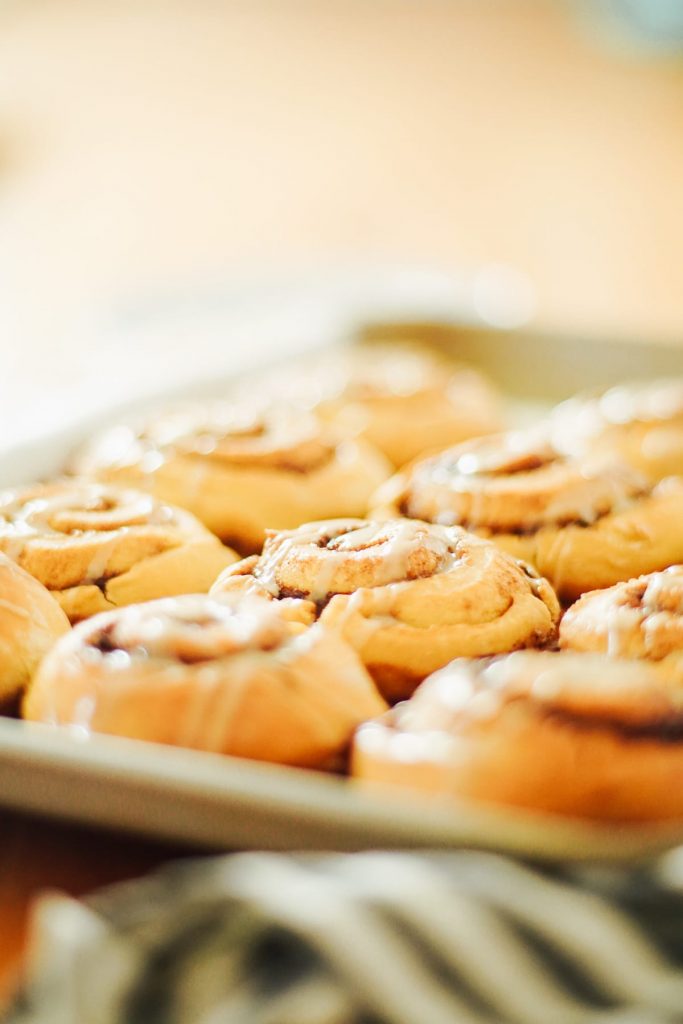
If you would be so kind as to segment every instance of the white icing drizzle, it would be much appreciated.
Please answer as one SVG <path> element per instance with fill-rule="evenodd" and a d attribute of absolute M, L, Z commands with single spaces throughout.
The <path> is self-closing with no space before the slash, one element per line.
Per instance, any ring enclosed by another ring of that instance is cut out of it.
<path fill-rule="evenodd" d="M 369 563 L 371 582 L 364 582 L 365 586 L 382 587 L 407 580 L 411 557 L 425 551 L 432 555 L 436 573 L 452 569 L 459 559 L 457 548 L 458 535 L 449 535 L 443 527 L 425 524 L 404 518 L 385 522 L 368 522 L 361 520 L 343 520 L 304 525 L 297 530 L 281 534 L 268 541 L 254 573 L 259 582 L 276 597 L 287 582 L 287 571 L 290 562 L 294 561 L 294 573 L 297 559 L 314 561 L 314 583 L 307 595 L 316 602 L 324 601 L 330 594 L 354 591 L 353 574 L 348 571 L 349 563 L 362 562 L 366 576 Z M 344 589 L 340 589 L 338 583 L 343 578 L 346 582 Z"/>
<path fill-rule="evenodd" d="M 647 584 L 642 601 L 644 609 L 649 612 L 661 610 L 665 608 L 683 616 L 683 566 L 671 566 L 665 570 L 650 574 L 647 578 Z"/>
<path fill-rule="evenodd" d="M 200 669 L 196 678 L 197 685 L 192 702 L 192 715 L 184 724 L 179 742 L 183 745 L 219 752 L 234 746 L 232 742 L 235 730 L 241 723 L 239 710 L 249 688 L 253 685 L 256 656 L 241 653 L 232 659 L 228 670 L 212 666 Z"/>
<path fill-rule="evenodd" d="M 0 607 L 2 608 L 11 614 L 30 622 L 33 621 L 34 616 L 25 609 L 10 601 L 4 598 L 0 598 Z"/>
<path fill-rule="evenodd" d="M 177 541 L 172 532 L 182 529 L 182 521 L 174 509 L 143 493 L 97 483 L 68 481 L 4 494 L 0 500 L 0 550 L 13 561 L 21 564 L 27 550 L 44 550 L 48 552 L 67 547 L 80 557 L 89 554 L 90 558 L 83 570 L 79 584 L 97 583 L 105 577 L 113 556 L 127 534 L 137 531 L 156 531 L 155 547 L 158 547 L 159 527 L 168 530 L 164 545 L 171 548 Z"/>
<path fill-rule="evenodd" d="M 634 579 L 586 596 L 573 616 L 572 628 L 604 638 L 606 653 L 612 657 L 633 656 L 640 642 L 645 655 L 657 660 L 678 649 L 683 650 L 683 566 L 674 566 L 665 570 Z"/>
<path fill-rule="evenodd" d="M 287 559 L 291 551 L 297 545 L 294 536 L 281 534 L 278 545 L 270 544 L 267 539 L 263 552 L 254 570 L 254 575 L 262 586 L 275 598 L 280 594 L 280 587 L 277 580 L 277 570 L 281 563 Z"/>
<path fill-rule="evenodd" d="M 118 536 L 115 536 L 104 542 L 98 545 L 92 558 L 88 564 L 83 579 L 83 583 L 93 582 L 98 581 L 105 577 L 108 566 L 119 542 Z"/>

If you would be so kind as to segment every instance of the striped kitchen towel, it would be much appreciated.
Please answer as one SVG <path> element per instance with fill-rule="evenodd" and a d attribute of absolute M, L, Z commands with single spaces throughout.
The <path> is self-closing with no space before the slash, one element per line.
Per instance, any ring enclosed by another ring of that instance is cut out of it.
<path fill-rule="evenodd" d="M 674 852 L 650 868 L 532 868 L 499 855 L 464 852 L 423 854 L 378 852 L 344 855 L 285 855 L 250 853 L 172 864 L 146 879 L 107 889 L 85 904 L 59 896 L 45 896 L 36 908 L 31 954 L 25 986 L 6 1019 L 7 1024 L 580 1024 L 667 1024 L 683 1021 L 683 852 Z"/>

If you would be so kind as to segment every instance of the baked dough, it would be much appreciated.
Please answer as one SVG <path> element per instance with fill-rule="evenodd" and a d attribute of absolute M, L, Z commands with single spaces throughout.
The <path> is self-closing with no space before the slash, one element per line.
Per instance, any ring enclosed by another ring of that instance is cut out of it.
<path fill-rule="evenodd" d="M 679 528 L 683 502 L 683 478 L 671 478 L 654 486 L 626 464 L 603 458 L 580 459 L 560 454 L 543 433 L 535 431 L 509 433 L 475 440 L 414 464 L 382 486 L 373 500 L 374 517 L 407 516 L 445 524 L 459 524 L 495 542 L 503 550 L 534 565 L 540 574 L 549 580 L 564 603 L 570 603 L 586 591 L 599 588 L 683 561 L 683 531 Z"/>
<path fill-rule="evenodd" d="M 340 767 L 355 726 L 387 708 L 353 650 L 336 634 L 318 625 L 298 636 L 275 605 L 248 595 L 232 595 L 218 600 L 205 595 L 188 595 L 140 604 L 100 615 L 80 624 L 46 657 L 24 701 L 24 714 L 27 719 L 55 724 L 70 724 L 88 732 L 101 732 L 284 764 L 323 769 Z"/>
<path fill-rule="evenodd" d="M 383 452 L 396 468 L 420 455 L 472 437 L 500 430 L 502 425 L 501 400 L 492 383 L 478 370 L 456 362 L 437 350 L 426 345 L 406 342 L 376 342 L 346 348 L 318 359 L 308 359 L 283 376 L 279 371 L 264 384 L 275 394 L 284 394 L 299 407 L 310 409 L 343 436 L 365 439 Z"/>
<path fill-rule="evenodd" d="M 425 681 L 411 700 L 357 731 L 352 758 L 352 774 L 359 778 L 404 786 L 421 792 L 527 808 L 534 811 L 608 821 L 652 821 L 683 817 L 683 709 L 681 686 L 644 662 L 619 661 L 599 655 L 526 651 L 496 659 L 480 661 L 458 660 Z"/>
<path fill-rule="evenodd" d="M 560 450 L 582 457 L 588 453 L 618 458 L 655 482 L 669 475 L 683 475 L 683 377 L 646 383 L 616 386 L 599 395 L 588 396 L 580 395 L 559 405 L 551 416 L 552 439 Z"/>
<path fill-rule="evenodd" d="M 261 550 L 266 528 L 291 528 L 312 518 L 331 515 L 359 515 L 364 513 L 370 496 L 392 469 L 380 451 L 363 441 L 340 440 L 314 417 L 300 411 L 269 405 L 261 409 L 227 401 L 184 406 L 152 417 L 136 427 L 123 425 L 109 430 L 85 447 L 72 461 L 71 469 L 85 475 L 138 488 L 192 512 L 215 534 L 245 555 Z"/>
<path fill-rule="evenodd" d="M 362 520 L 333 520 L 306 524 L 293 531 L 272 532 L 268 537 L 261 557 L 238 563 L 224 572 L 211 593 L 248 590 L 263 593 L 287 607 L 290 616 L 298 606 L 301 622 L 319 615 L 319 622 L 336 629 L 357 649 L 382 693 L 391 701 L 407 697 L 424 677 L 456 656 L 487 655 L 555 641 L 560 606 L 548 582 L 489 543 L 459 529 L 400 519 L 381 523 Z"/>
<path fill-rule="evenodd" d="M 603 590 L 588 592 L 568 610 L 561 623 L 560 642 L 562 648 L 569 650 L 605 653 L 613 657 L 646 659 L 656 664 L 664 671 L 675 674 L 683 681 L 683 566 L 677 565 L 664 570 L 639 577 Z"/>
<path fill-rule="evenodd" d="M 23 692 L 41 660 L 57 639 L 70 629 L 69 620 L 54 599 L 40 583 L 5 556 L 0 554 L 0 706 L 7 707 Z"/>
<path fill-rule="evenodd" d="M 154 598 L 188 592 L 207 591 L 218 573 L 237 558 L 235 552 L 225 547 L 189 513 L 161 502 L 144 493 L 84 480 L 67 480 L 15 489 L 0 494 L 0 550 L 46 586 L 73 623 L 103 610 Z"/>

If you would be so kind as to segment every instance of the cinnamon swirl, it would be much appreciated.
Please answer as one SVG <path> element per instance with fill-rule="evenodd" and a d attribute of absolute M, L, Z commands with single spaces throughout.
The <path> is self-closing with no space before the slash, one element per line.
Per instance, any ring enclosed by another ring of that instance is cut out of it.
<path fill-rule="evenodd" d="M 560 630 L 560 644 L 565 649 L 590 652 L 603 652 L 615 657 L 647 659 L 683 678 L 683 566 L 677 565 L 665 570 L 636 578 L 604 590 L 597 590 L 586 594 L 567 611 Z"/>
<path fill-rule="evenodd" d="M 516 806 L 560 815 L 617 821 L 650 821 L 683 817 L 683 708 L 680 688 L 644 662 L 616 661 L 603 656 L 529 651 L 477 662 L 458 660 L 425 681 L 411 700 L 357 730 L 352 757 L 352 773 L 358 777 L 454 797 Z"/>
<path fill-rule="evenodd" d="M 261 550 L 266 527 L 289 528 L 317 516 L 363 514 L 370 494 L 390 473 L 389 463 L 374 447 L 361 441 L 339 441 L 312 416 L 270 405 L 261 411 L 227 402 L 186 406 L 151 418 L 139 428 L 120 426 L 104 433 L 75 457 L 71 467 L 75 472 L 140 488 L 192 512 L 221 539 L 246 554 Z"/>
<path fill-rule="evenodd" d="M 280 394 L 285 391 L 297 405 L 308 407 L 345 436 L 363 438 L 379 448 L 397 468 L 423 453 L 502 428 L 500 400 L 491 382 L 475 369 L 455 362 L 426 345 L 404 342 L 378 342 L 362 346 L 351 347 L 317 361 L 310 361 L 284 380 L 279 373 L 274 384 Z"/>
<path fill-rule="evenodd" d="M 237 558 L 234 552 L 224 546 L 189 513 L 160 502 L 146 494 L 82 480 L 69 480 L 17 489 L 0 494 L 0 549 L 49 589 L 72 621 L 77 621 L 102 610 L 165 595 L 207 590 L 218 573 Z"/>
<path fill-rule="evenodd" d="M 459 524 L 496 542 L 502 549 L 533 564 L 553 585 L 561 599 L 569 603 L 588 590 L 608 586 L 644 572 L 658 570 L 683 559 L 683 535 L 679 527 L 683 480 L 674 477 L 654 487 L 630 467 L 612 460 L 571 458 L 560 454 L 539 431 L 511 433 L 475 440 L 416 463 L 381 487 L 374 500 L 374 516 L 402 515 L 445 524 Z"/>
<path fill-rule="evenodd" d="M 27 719 L 191 748 L 304 767 L 337 768 L 357 724 L 387 708 L 353 650 L 337 635 L 319 626 L 295 636 L 276 605 L 248 595 L 230 595 L 218 600 L 205 595 L 188 595 L 136 605 L 97 616 L 79 625 L 55 647 L 42 664 L 24 700 L 24 714 Z"/>
<path fill-rule="evenodd" d="M 583 456 L 586 452 L 619 458 L 655 482 L 669 475 L 683 475 L 683 379 L 670 379 L 640 384 L 616 386 L 597 396 L 578 396 L 563 403 L 555 409 L 551 417 L 551 427 L 554 441 L 561 450 Z"/>
<path fill-rule="evenodd" d="M 7 707 L 25 688 L 42 658 L 59 637 L 69 631 L 69 621 L 55 600 L 40 583 L 5 556 L 0 554 L 0 706 Z"/>
<path fill-rule="evenodd" d="M 555 595 L 547 582 L 491 544 L 459 529 L 400 519 L 380 523 L 361 520 L 334 520 L 305 524 L 296 530 L 269 533 L 261 557 L 230 567 L 222 575 L 211 593 L 238 591 L 246 588 L 269 595 L 272 599 L 298 603 L 302 620 L 318 613 L 323 624 L 336 628 L 358 651 L 383 694 L 391 701 L 408 696 L 422 678 L 458 655 L 479 656 L 554 641 L 559 610 Z"/>

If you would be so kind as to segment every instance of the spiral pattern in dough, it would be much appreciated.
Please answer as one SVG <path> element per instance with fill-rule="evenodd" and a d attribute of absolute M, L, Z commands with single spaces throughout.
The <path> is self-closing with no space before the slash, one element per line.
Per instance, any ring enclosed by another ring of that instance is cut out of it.
<path fill-rule="evenodd" d="M 377 504 L 386 512 L 448 525 L 454 524 L 491 533 L 531 533 L 542 528 L 572 524 L 589 525 L 635 496 L 645 493 L 648 488 L 641 478 L 619 463 L 591 465 L 563 456 L 535 431 L 510 433 L 475 440 L 416 463 L 383 486 L 376 497 Z"/>
<path fill-rule="evenodd" d="M 340 767 L 355 726 L 387 708 L 354 652 L 342 639 L 318 625 L 297 636 L 274 604 L 248 595 L 230 595 L 218 600 L 205 595 L 188 595 L 137 605 L 100 615 L 79 625 L 55 647 L 42 664 L 24 702 L 24 717 L 52 724 L 68 724 L 89 732 L 101 732 L 272 762 L 325 769 Z"/>
<path fill-rule="evenodd" d="M 213 532 L 245 554 L 261 549 L 266 528 L 289 528 L 316 516 L 364 513 L 370 493 L 388 476 L 391 468 L 379 451 L 364 442 L 340 441 L 313 416 L 280 406 L 241 406 L 232 402 L 214 402 L 187 406 L 151 417 L 138 428 L 120 425 L 104 433 L 74 457 L 71 470 L 98 478 L 132 485 L 191 511 Z"/>
<path fill-rule="evenodd" d="M 661 668 L 675 672 L 683 680 L 683 566 L 677 565 L 662 571 L 639 577 L 603 590 L 597 590 L 586 594 L 568 610 L 562 622 L 560 637 L 561 646 L 566 649 L 590 652 L 603 652 L 613 657 L 646 659 L 659 663 Z"/>
<path fill-rule="evenodd" d="M 305 524 L 297 530 L 273 533 L 268 537 L 261 557 L 239 563 L 222 574 L 212 593 L 248 589 L 262 592 L 275 600 L 300 601 L 303 616 L 319 613 L 321 622 L 337 628 L 358 651 L 383 693 L 392 701 L 407 696 L 423 677 L 457 656 L 491 654 L 526 646 L 542 645 L 555 639 L 559 611 L 556 598 L 547 582 L 488 543 L 456 527 L 444 527 L 411 520 L 386 521 L 334 520 Z"/>
<path fill-rule="evenodd" d="M 81 480 L 69 480 L 13 490 L 0 494 L 0 549 L 49 589 L 73 622 L 103 610 L 138 601 L 190 591 L 207 591 L 217 573 L 236 559 L 235 553 L 225 547 L 189 513 L 162 503 L 144 493 Z"/>
<path fill-rule="evenodd" d="M 552 583 L 561 599 L 569 603 L 588 590 L 603 587 L 683 560 L 683 537 L 677 525 L 683 492 L 683 480 L 675 477 L 654 487 L 632 468 L 610 459 L 577 459 L 560 454 L 538 430 L 475 440 L 415 464 L 380 487 L 373 503 L 375 516 L 405 515 L 438 523 L 462 525 L 491 540 L 516 557 L 529 562 Z"/>

